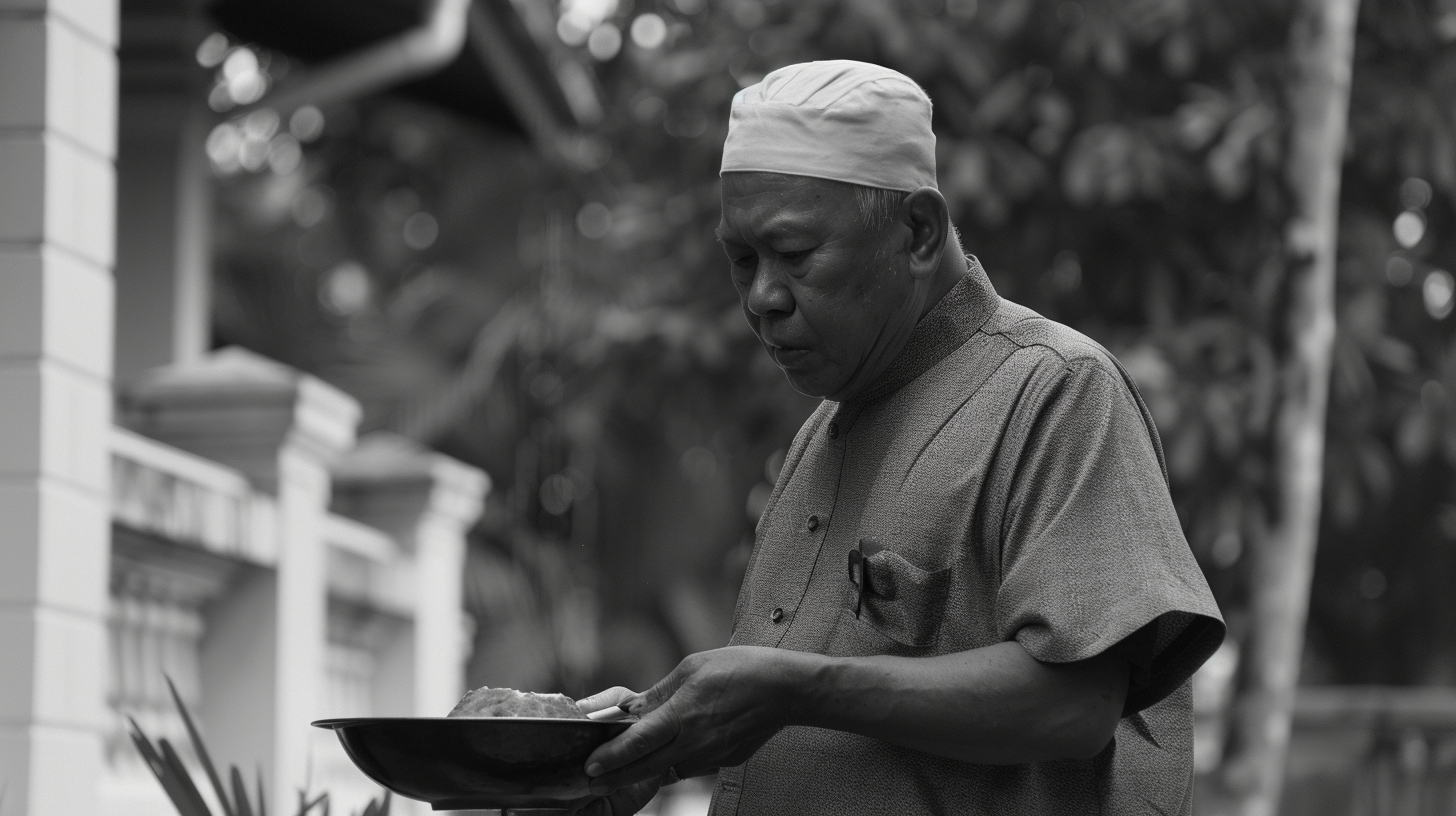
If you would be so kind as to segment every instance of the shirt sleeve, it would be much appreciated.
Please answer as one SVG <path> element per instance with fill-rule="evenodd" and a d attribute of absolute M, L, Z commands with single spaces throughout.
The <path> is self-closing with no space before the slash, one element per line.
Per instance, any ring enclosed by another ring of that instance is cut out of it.
<path fill-rule="evenodd" d="M 1132 714 L 1158 702 L 1181 685 L 1221 643 L 1225 628 L 1206 582 L 1186 542 L 1167 487 L 1155 431 L 1133 391 L 1116 369 L 1096 359 L 1057 366 L 1057 372 L 1042 379 L 1041 393 L 1023 403 L 1021 443 L 1002 453 L 1015 457 L 1002 524 L 1001 578 L 997 598 L 996 626 L 1001 638 L 1017 640 L 1034 658 L 1044 662 L 1069 662 L 1093 657 L 1115 647 L 1128 656 L 1133 668 L 1124 714 Z"/>

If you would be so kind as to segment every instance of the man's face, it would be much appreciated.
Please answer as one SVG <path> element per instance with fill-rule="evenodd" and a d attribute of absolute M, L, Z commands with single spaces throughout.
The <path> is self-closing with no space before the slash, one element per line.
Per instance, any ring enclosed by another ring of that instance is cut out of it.
<path fill-rule="evenodd" d="M 808 395 L 844 401 L 861 391 L 884 371 L 917 322 L 924 297 L 906 270 L 905 252 L 910 236 L 909 228 L 897 223 L 874 232 L 866 229 L 852 186 L 780 173 L 725 173 L 722 180 L 722 219 L 717 232 L 731 263 L 731 275 L 747 320 L 769 353 L 797 390 Z"/>

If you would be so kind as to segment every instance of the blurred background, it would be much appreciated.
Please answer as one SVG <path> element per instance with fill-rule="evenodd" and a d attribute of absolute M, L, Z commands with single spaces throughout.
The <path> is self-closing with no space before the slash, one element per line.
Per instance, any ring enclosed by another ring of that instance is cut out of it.
<path fill-rule="evenodd" d="M 82 719 L 100 738 L 100 813 L 166 812 L 121 727 L 126 714 L 164 736 L 181 728 L 159 677 L 171 673 L 221 753 L 276 780 L 332 789 L 341 813 L 370 794 L 335 745 L 289 731 L 311 716 L 444 713 L 464 688 L 485 685 L 582 695 L 613 685 L 648 688 L 686 654 L 723 645 L 758 520 L 791 437 L 816 403 L 792 391 L 746 327 L 711 232 L 718 221 L 718 163 L 732 94 L 786 63 L 842 57 L 884 64 L 916 78 L 934 99 L 940 184 L 968 249 L 982 260 L 1000 294 L 1094 337 L 1126 364 L 1155 416 L 1183 529 L 1229 621 L 1230 641 L 1196 678 L 1198 813 L 1456 813 L 1456 595 L 1447 595 L 1456 565 L 1456 353 L 1450 316 L 1456 301 L 1456 0 L 1364 0 L 1329 72 L 1350 77 L 1347 127 L 1326 161 L 1340 173 L 1330 316 L 1323 459 L 1280 454 L 1302 299 L 1289 231 L 1303 201 L 1293 155 L 1301 100 L 1299 23 L 1317 3 L 1265 0 L 124 0 L 105 17 L 57 6 L 0 27 L 0 129 L 110 168 L 107 144 L 88 148 L 91 129 L 115 127 L 115 246 L 87 247 L 106 219 L 29 227 L 26 213 L 43 197 L 48 225 L 65 223 L 111 181 L 0 155 L 0 179 L 15 179 L 1 237 L 34 253 L 48 295 L 0 277 L 12 324 L 49 303 L 96 302 L 16 354 L 44 362 L 91 341 L 95 377 L 116 415 L 77 437 L 66 394 L 1 408 L 17 440 L 102 449 L 95 547 L 53 556 L 110 587 L 85 620 L 108 644 L 87 670 L 105 681 L 106 714 Z M 1270 709 L 1242 706 L 1261 631 L 1292 632 L 1299 693 Z M 1301 562 L 1258 557 L 1288 549 L 1281 489 L 1292 474 L 1318 487 L 1317 549 Z M 1249 783 L 1248 759 L 1284 761 L 1242 734 L 1256 721 L 1291 735 L 1281 791 Z M 1309 597 L 1280 618 L 1258 591 L 1307 568 Z M 709 786 L 685 782 L 650 807 L 659 814 L 705 813 Z M 0 804 L 4 815 L 54 813 L 33 775 Z M 44 587 L 50 540 L 42 524 L 15 544 Z M 115 258 L 115 294 L 65 266 L 70 251 L 102 270 Z"/>

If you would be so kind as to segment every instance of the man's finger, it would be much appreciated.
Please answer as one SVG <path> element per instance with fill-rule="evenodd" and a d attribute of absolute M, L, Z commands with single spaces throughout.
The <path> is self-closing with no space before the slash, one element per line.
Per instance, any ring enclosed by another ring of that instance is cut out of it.
<path fill-rule="evenodd" d="M 684 668 L 689 659 L 684 659 L 665 677 L 646 691 L 636 695 L 634 700 L 627 706 L 631 713 L 640 717 L 644 716 L 660 707 L 670 699 L 686 678 L 687 672 Z"/>
<path fill-rule="evenodd" d="M 598 777 L 641 759 L 669 743 L 678 736 L 679 727 L 677 718 L 667 709 L 661 708 L 650 713 L 621 734 L 596 749 L 587 759 L 586 772 L 588 776 Z"/>
<path fill-rule="evenodd" d="M 609 804 L 608 813 L 604 816 L 630 816 L 640 811 L 653 797 L 659 788 L 658 784 L 654 782 L 642 782 L 614 791 L 606 797 L 605 801 Z"/>
<path fill-rule="evenodd" d="M 590 714 L 594 712 L 618 706 L 637 697 L 637 693 L 627 688 L 618 686 L 603 691 L 577 701 L 578 708 L 585 714 Z"/>
<path fill-rule="evenodd" d="M 607 772 L 591 780 L 590 789 L 600 794 L 606 792 L 632 788 L 640 784 L 651 782 L 660 786 L 671 783 L 670 763 L 673 752 L 669 749 L 664 749 L 615 770 Z"/>

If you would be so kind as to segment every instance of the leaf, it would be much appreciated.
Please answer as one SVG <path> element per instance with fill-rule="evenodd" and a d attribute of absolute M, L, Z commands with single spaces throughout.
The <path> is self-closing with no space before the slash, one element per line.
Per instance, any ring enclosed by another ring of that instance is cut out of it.
<path fill-rule="evenodd" d="M 253 816 L 253 810 L 247 798 L 246 786 L 240 771 L 235 765 L 230 768 L 234 799 L 237 809 L 237 816 Z"/>
<path fill-rule="evenodd" d="M 128 717 L 132 727 L 131 739 L 148 767 L 158 779 L 166 788 L 166 782 L 164 778 L 165 770 L 155 748 L 133 720 Z"/>
<path fill-rule="evenodd" d="M 211 812 L 186 767 L 168 740 L 162 738 L 159 742 L 163 760 L 169 773 L 176 781 L 177 788 L 182 795 L 181 799 L 174 799 L 173 803 L 183 816 L 211 816 Z"/>
<path fill-rule="evenodd" d="M 180 782 L 171 771 L 155 747 L 133 719 L 127 717 L 132 729 L 131 738 L 138 751 L 181 816 L 192 816 L 188 808 L 188 797 Z"/>
<path fill-rule="evenodd" d="M 181 716 L 197 756 L 215 791 L 225 816 L 235 816 L 235 809 L 229 804 L 226 788 L 211 759 L 201 736 L 185 704 L 177 691 L 173 682 L 169 675 L 163 675 L 175 705 Z"/>
<path fill-rule="evenodd" d="M 300 789 L 299 793 L 300 807 L 297 816 L 306 816 L 317 807 L 321 804 L 327 803 L 329 796 L 327 792 L 322 793 L 312 800 L 308 800 L 306 791 Z"/>
<path fill-rule="evenodd" d="M 266 816 L 267 810 L 263 784 L 263 776 L 260 766 L 257 770 L 257 796 L 258 800 L 257 805 L 258 816 Z"/>

